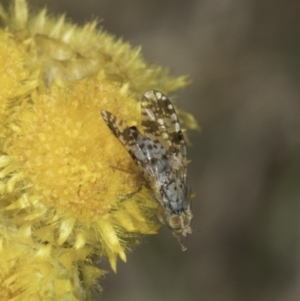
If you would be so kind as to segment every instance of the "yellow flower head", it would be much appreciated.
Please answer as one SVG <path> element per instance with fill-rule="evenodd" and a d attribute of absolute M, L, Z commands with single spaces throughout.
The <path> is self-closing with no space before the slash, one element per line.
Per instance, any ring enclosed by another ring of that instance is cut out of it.
<path fill-rule="evenodd" d="M 156 204 L 138 173 L 134 163 L 120 143 L 114 138 L 101 117 L 100 110 L 104 109 L 117 114 L 122 119 L 139 127 L 140 117 L 138 100 L 143 93 L 151 87 L 170 93 L 186 85 L 186 78 L 171 78 L 167 70 L 155 65 L 147 64 L 141 56 L 140 51 L 104 32 L 96 29 L 97 22 L 92 22 L 80 27 L 65 21 L 64 15 L 58 19 L 50 19 L 44 10 L 30 17 L 25 0 L 15 0 L 13 7 L 9 12 L 0 7 L 0 15 L 6 25 L 0 31 L 0 81 L 1 85 L 0 102 L 0 253 L 0 288 L 1 300 L 29 301 L 42 300 L 89 300 L 91 286 L 96 286 L 96 279 L 104 273 L 93 265 L 96 258 L 107 257 L 113 270 L 116 270 L 117 256 L 126 261 L 125 251 L 138 241 L 141 234 L 154 234 L 159 227 L 154 218 Z M 193 118 L 186 113 L 187 126 L 197 127 Z"/>

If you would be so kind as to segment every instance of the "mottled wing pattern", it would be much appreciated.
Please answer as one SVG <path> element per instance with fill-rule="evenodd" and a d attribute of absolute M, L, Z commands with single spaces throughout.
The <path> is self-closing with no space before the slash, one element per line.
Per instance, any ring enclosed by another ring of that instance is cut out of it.
<path fill-rule="evenodd" d="M 123 145 L 137 165 L 147 181 L 152 181 L 158 178 L 159 173 L 166 168 L 165 163 L 162 157 L 166 157 L 166 151 L 160 144 L 156 144 L 148 138 L 141 135 L 135 127 L 129 127 L 123 120 L 119 119 L 111 113 L 104 110 L 100 110 L 104 120 L 112 132 L 116 137 Z"/>
<path fill-rule="evenodd" d="M 101 109 L 101 113 L 104 120 L 112 132 L 116 137 L 123 145 L 131 156 L 135 161 L 144 161 L 145 157 L 142 151 L 136 141 L 136 135 L 134 134 L 138 134 L 137 130 L 134 127 L 130 128 L 123 120 L 119 119 L 111 113 L 107 111 Z"/>
<path fill-rule="evenodd" d="M 184 161 L 186 157 L 186 148 L 184 138 L 180 126 L 177 115 L 173 106 L 169 99 L 165 95 L 158 91 L 154 90 L 150 90 L 145 93 L 142 99 L 141 105 L 142 121 L 142 127 L 146 137 L 147 137 L 153 141 L 159 141 L 169 152 L 174 153 L 180 153 Z"/>

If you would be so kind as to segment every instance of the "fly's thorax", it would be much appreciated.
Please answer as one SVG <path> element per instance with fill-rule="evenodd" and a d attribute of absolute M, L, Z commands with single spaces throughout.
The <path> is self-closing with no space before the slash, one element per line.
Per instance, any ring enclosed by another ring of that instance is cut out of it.
<path fill-rule="evenodd" d="M 161 187 L 161 195 L 165 206 L 170 208 L 171 212 L 174 213 L 183 211 L 188 207 L 187 194 L 187 189 L 185 185 L 181 180 L 180 178 L 175 175 L 177 174 L 174 174 L 168 178 Z"/>

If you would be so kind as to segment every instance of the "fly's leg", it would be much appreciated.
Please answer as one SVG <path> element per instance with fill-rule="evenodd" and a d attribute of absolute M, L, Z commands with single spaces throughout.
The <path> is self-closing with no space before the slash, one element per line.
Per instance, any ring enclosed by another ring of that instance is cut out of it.
<path fill-rule="evenodd" d="M 110 166 L 111 168 L 116 170 L 124 172 L 130 174 L 137 174 L 137 172 L 128 170 L 118 167 L 111 165 Z"/>
<path fill-rule="evenodd" d="M 161 224 L 166 225 L 164 218 L 164 210 L 162 206 L 160 205 L 159 204 L 157 210 L 156 214 L 158 219 Z"/>
<path fill-rule="evenodd" d="M 118 195 L 121 202 L 131 198 L 136 194 L 140 192 L 142 190 L 142 186 L 140 186 L 137 190 L 131 193 L 127 194 L 120 194 Z"/>

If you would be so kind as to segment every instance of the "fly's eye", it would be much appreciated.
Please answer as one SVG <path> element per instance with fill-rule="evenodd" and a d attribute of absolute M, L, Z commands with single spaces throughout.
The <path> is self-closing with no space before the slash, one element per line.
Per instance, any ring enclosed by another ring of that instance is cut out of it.
<path fill-rule="evenodd" d="M 176 230 L 181 229 L 182 225 L 182 217 L 178 215 L 171 215 L 168 221 L 168 225 L 171 229 Z"/>

